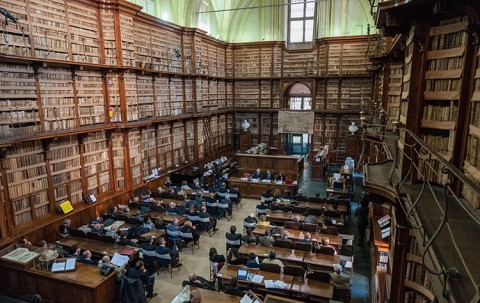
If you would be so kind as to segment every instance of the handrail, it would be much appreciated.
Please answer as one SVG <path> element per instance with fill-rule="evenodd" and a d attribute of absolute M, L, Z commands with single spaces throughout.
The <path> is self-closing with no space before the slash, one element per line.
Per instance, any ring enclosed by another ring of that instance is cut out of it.
<path fill-rule="evenodd" d="M 394 184 L 394 174 L 399 157 L 394 157 L 388 181 L 399 201 L 404 201 L 398 204 L 404 211 L 411 226 L 422 234 L 423 241 L 419 246 L 424 267 L 433 275 L 439 277 L 436 290 L 440 302 L 448 302 L 447 285 L 453 283 L 449 278 L 459 272 L 455 263 L 450 267 L 437 263 L 435 267 L 426 257 L 437 259 L 438 252 L 432 251 L 433 245 L 440 233 L 444 233 L 451 238 L 451 244 L 455 248 L 457 257 L 476 292 L 476 296 L 480 296 L 479 281 L 475 280 L 479 272 L 469 268 L 469 261 L 465 259 L 454 235 L 459 233 L 455 229 L 455 225 L 449 224 L 450 208 L 455 204 L 460 206 L 476 226 L 480 227 L 480 211 L 476 209 L 465 199 L 461 199 L 451 187 L 450 180 L 454 177 L 465 186 L 469 187 L 471 196 L 480 197 L 480 185 L 467 176 L 460 170 L 427 144 L 411 130 L 403 128 L 396 128 L 385 125 L 371 124 L 364 124 L 362 135 L 362 149 L 361 160 L 366 150 L 366 145 L 372 143 L 381 145 L 384 149 L 388 149 L 388 139 L 398 139 L 397 135 L 393 138 L 390 134 L 400 131 L 403 136 L 403 150 L 397 150 L 401 157 L 410 162 L 408 168 L 404 168 L 404 178 Z M 425 224 L 419 219 L 419 214 L 426 203 L 432 203 L 428 207 L 435 207 L 441 214 L 440 221 L 430 226 L 430 233 L 426 234 Z M 405 199 L 407 181 L 412 176 L 418 176 L 419 188 L 412 198 L 410 192 Z M 442 188 L 435 187 L 430 179 L 434 178 Z M 445 177 L 450 174 L 450 178 Z"/>

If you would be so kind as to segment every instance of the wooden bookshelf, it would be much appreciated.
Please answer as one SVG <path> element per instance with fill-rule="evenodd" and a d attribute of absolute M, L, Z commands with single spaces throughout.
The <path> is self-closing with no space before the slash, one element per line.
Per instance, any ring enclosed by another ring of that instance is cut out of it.
<path fill-rule="evenodd" d="M 109 117 L 109 122 L 121 122 L 122 117 L 121 114 L 122 110 L 121 109 L 120 95 L 119 84 L 119 79 L 117 73 L 107 73 L 105 79 L 106 83 L 105 88 L 106 86 L 106 90 L 107 102 L 109 107 L 108 110 L 111 111 L 111 117 Z"/>
<path fill-rule="evenodd" d="M 111 190 L 110 181 L 110 172 L 109 149 L 105 131 L 96 132 L 87 134 L 83 139 L 81 143 L 81 155 L 83 159 L 84 166 L 83 167 L 83 174 L 86 180 L 86 189 L 85 193 L 92 194 L 98 196 L 108 192 Z"/>
<path fill-rule="evenodd" d="M 54 196 L 53 198 L 56 203 L 68 200 L 74 206 L 82 201 L 81 161 L 77 136 L 70 136 L 66 137 L 61 137 L 49 143 L 47 156 L 50 167 L 50 172 Z"/>
<path fill-rule="evenodd" d="M 186 161 L 185 152 L 185 148 L 186 144 L 185 139 L 185 133 L 184 124 L 181 122 L 174 122 L 172 128 L 172 139 L 173 161 L 172 165 L 178 165 L 182 164 Z"/>
<path fill-rule="evenodd" d="M 469 132 L 467 139 L 467 143 L 466 156 L 463 168 L 465 175 L 473 179 L 476 183 L 480 183 L 480 50 L 478 50 L 476 56 L 475 77 L 471 101 Z M 470 187 L 464 185 L 462 189 L 462 194 L 468 202 L 469 201 L 477 210 L 480 206 L 480 197 L 474 193 Z"/>
<path fill-rule="evenodd" d="M 27 1 L 16 1 L 0 0 L 0 7 L 4 8 L 13 13 L 18 19 L 19 24 L 14 24 L 12 21 L 5 25 L 5 19 L 0 20 L 0 32 L 4 38 L 4 42 L 8 41 L 8 45 L 2 43 L 1 52 L 9 55 L 31 57 L 32 55 L 31 41 L 29 15 L 27 12 Z"/>
<path fill-rule="evenodd" d="M 159 157 L 159 167 L 164 171 L 173 166 L 172 153 L 172 145 L 171 126 L 167 123 L 158 125 L 156 137 L 157 139 L 157 145 Z"/>
<path fill-rule="evenodd" d="M 115 190 L 121 190 L 126 188 L 125 173 L 125 151 L 124 136 L 122 132 L 118 132 L 111 133 L 112 157 L 112 162 L 114 174 L 115 182 Z"/>
<path fill-rule="evenodd" d="M 171 116 L 170 89 L 170 83 L 169 78 L 163 77 L 156 77 L 154 84 L 155 98 L 156 102 L 155 104 L 157 116 L 158 117 Z"/>
<path fill-rule="evenodd" d="M 80 4 L 67 1 L 66 5 L 68 13 L 68 20 L 72 57 L 73 61 L 86 63 L 97 64 L 101 64 L 100 39 L 100 27 L 98 22 L 99 14 L 95 7 L 90 7 Z"/>
<path fill-rule="evenodd" d="M 137 75 L 137 92 L 139 115 L 139 119 L 144 119 L 151 118 L 155 114 L 154 107 L 154 98 L 153 77 L 150 75 Z"/>
<path fill-rule="evenodd" d="M 130 171 L 131 175 L 130 180 L 132 187 L 135 187 L 141 183 L 142 183 L 142 166 L 141 141 L 140 130 L 136 129 L 132 129 L 128 131 L 128 141 L 129 163 Z"/>
<path fill-rule="evenodd" d="M 115 30 L 115 12 L 105 7 L 100 10 L 101 12 L 102 31 L 103 37 L 104 59 L 104 64 L 111 65 L 113 66 L 118 65 L 117 54 L 117 48 Z"/>
<path fill-rule="evenodd" d="M 78 70 L 75 74 L 75 87 L 77 100 L 80 125 L 90 125 L 94 124 L 105 123 L 105 103 L 103 91 L 103 80 L 100 71 L 92 70 Z"/>
<path fill-rule="evenodd" d="M 137 121 L 139 118 L 139 107 L 138 100 L 137 81 L 137 77 L 135 73 L 131 72 L 123 72 L 123 83 L 125 91 L 126 116 L 126 121 Z M 124 112 L 124 110 L 121 111 Z"/>
<path fill-rule="evenodd" d="M 394 61 L 389 64 L 388 82 L 386 110 L 387 120 L 391 127 L 393 121 L 398 121 L 400 116 L 400 109 L 402 89 L 403 66 L 403 62 L 399 61 Z"/>
<path fill-rule="evenodd" d="M 170 78 L 170 99 L 171 111 L 171 115 L 180 115 L 185 113 L 184 106 L 184 99 L 183 84 L 182 79 L 176 78 Z"/>
<path fill-rule="evenodd" d="M 141 130 L 141 146 L 142 174 L 144 177 L 152 174 L 152 170 L 158 168 L 157 157 L 157 149 L 156 130 L 154 126 L 143 128 Z"/>
<path fill-rule="evenodd" d="M 19 225 L 41 217 L 47 215 L 50 211 L 48 187 L 47 165 L 43 145 L 41 141 L 29 141 L 17 144 L 7 149 L 6 157 L 3 169 L 6 175 L 7 182 L 6 187 L 11 205 L 14 225 Z"/>
<path fill-rule="evenodd" d="M 11 64 L 0 63 L 0 70 L 0 138 L 12 137 L 24 134 L 36 133 L 41 131 L 41 126 L 39 108 L 37 104 L 37 91 L 34 70 L 31 65 Z"/>

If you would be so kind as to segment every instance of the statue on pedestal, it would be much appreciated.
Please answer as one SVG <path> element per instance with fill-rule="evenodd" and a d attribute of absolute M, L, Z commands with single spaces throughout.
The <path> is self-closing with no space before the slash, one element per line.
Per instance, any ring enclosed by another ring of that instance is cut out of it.
<path fill-rule="evenodd" d="M 351 133 L 351 135 L 354 135 L 358 130 L 358 126 L 356 126 L 355 122 L 351 122 L 353 123 L 348 127 L 348 129 Z"/>
<path fill-rule="evenodd" d="M 243 131 L 248 132 L 250 127 L 250 123 L 246 120 L 244 120 L 241 125 L 243 129 Z"/>

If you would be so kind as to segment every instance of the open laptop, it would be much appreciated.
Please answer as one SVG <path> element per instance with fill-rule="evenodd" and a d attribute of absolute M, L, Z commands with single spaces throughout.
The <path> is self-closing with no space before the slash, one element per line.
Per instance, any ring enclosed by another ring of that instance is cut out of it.
<path fill-rule="evenodd" d="M 237 274 L 237 279 L 240 280 L 247 280 L 248 274 L 248 270 L 240 269 L 238 269 Z"/>

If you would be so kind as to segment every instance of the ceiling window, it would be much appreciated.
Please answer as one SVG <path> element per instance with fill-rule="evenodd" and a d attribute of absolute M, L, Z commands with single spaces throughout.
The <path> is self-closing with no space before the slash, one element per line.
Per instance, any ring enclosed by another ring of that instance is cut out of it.
<path fill-rule="evenodd" d="M 316 1 L 312 0 L 289 0 L 288 27 L 288 43 L 300 43 L 311 42 L 313 39 L 314 19 L 315 15 Z"/>

